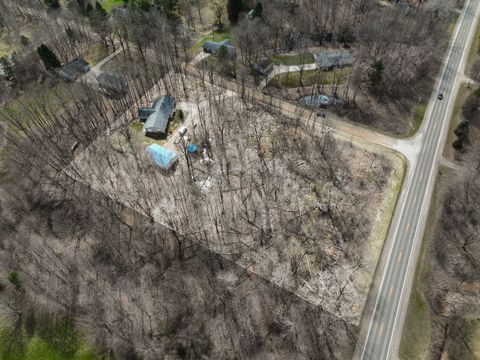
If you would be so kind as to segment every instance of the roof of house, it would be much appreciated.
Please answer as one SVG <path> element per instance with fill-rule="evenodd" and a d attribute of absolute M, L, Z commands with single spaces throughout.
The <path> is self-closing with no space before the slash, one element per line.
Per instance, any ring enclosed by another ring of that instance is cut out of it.
<path fill-rule="evenodd" d="M 206 51 L 215 54 L 219 52 L 222 47 L 226 49 L 229 54 L 231 54 L 235 52 L 235 47 L 231 41 L 232 40 L 226 39 L 220 42 L 208 41 L 204 43 L 203 48 Z"/>
<path fill-rule="evenodd" d="M 96 79 L 97 80 L 99 87 L 100 87 L 108 91 L 119 92 L 117 93 L 125 92 L 127 87 L 127 83 L 126 83 L 125 79 L 120 76 L 114 74 L 102 72 Z"/>
<path fill-rule="evenodd" d="M 353 64 L 353 59 L 352 55 L 348 52 L 342 51 L 344 52 L 330 52 L 322 51 L 322 52 L 314 54 L 315 58 L 318 68 L 323 69 L 341 66 L 345 66 Z"/>
<path fill-rule="evenodd" d="M 265 75 L 269 73 L 272 70 L 273 66 L 273 62 L 268 58 L 262 58 L 260 61 L 253 65 L 254 70 L 255 70 L 263 75 Z"/>
<path fill-rule="evenodd" d="M 141 120 L 146 120 L 144 127 L 146 132 L 155 133 L 161 132 L 165 134 L 169 119 L 172 117 L 175 107 L 175 101 L 173 97 L 167 95 L 165 96 L 160 96 L 154 103 L 152 108 L 143 108 L 139 109 L 139 116 Z"/>
<path fill-rule="evenodd" d="M 71 62 L 64 65 L 55 71 L 61 76 L 69 79 L 73 79 L 75 78 L 81 74 L 86 72 L 89 71 L 89 64 L 85 60 L 80 58 L 77 58 L 72 61 Z"/>
<path fill-rule="evenodd" d="M 149 154 L 154 163 L 163 169 L 167 170 L 177 161 L 178 157 L 176 153 L 157 144 L 150 144 L 146 150 Z"/>

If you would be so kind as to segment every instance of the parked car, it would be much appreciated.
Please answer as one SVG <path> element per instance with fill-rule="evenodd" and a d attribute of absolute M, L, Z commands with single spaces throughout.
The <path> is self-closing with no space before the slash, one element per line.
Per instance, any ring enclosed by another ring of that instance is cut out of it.
<path fill-rule="evenodd" d="M 183 137 L 187 132 L 187 127 L 183 126 L 182 126 L 179 131 L 180 138 L 181 137 Z"/>

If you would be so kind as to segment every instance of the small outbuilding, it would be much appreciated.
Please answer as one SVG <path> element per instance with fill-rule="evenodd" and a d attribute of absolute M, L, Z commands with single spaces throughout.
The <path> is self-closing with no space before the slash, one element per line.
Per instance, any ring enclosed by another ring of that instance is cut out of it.
<path fill-rule="evenodd" d="M 154 164 L 158 166 L 162 169 L 166 171 L 171 170 L 178 162 L 178 155 L 174 152 L 161 146 L 157 144 L 152 144 L 147 147 L 146 151 Z"/>
<path fill-rule="evenodd" d="M 90 71 L 90 65 L 85 60 L 80 58 L 76 58 L 71 62 L 60 67 L 55 70 L 56 74 L 68 81 L 75 81 L 79 77 L 84 74 Z"/>
<path fill-rule="evenodd" d="M 154 103 L 152 108 L 140 108 L 138 113 L 140 120 L 145 122 L 144 127 L 146 135 L 147 134 L 153 135 L 158 134 L 166 134 L 168 123 L 172 118 L 174 114 L 175 108 L 175 99 L 171 96 L 166 95 L 164 96 L 160 96 Z"/>
<path fill-rule="evenodd" d="M 108 95 L 113 97 L 126 94 L 127 89 L 127 83 L 123 77 L 114 74 L 102 72 L 96 79 L 99 87 L 102 91 Z"/>
<path fill-rule="evenodd" d="M 236 49 L 231 40 L 227 39 L 224 40 L 220 42 L 209 41 L 205 42 L 203 46 L 203 50 L 208 53 L 215 54 L 219 54 L 222 49 L 226 49 L 225 50 L 228 55 L 232 55 L 235 54 Z"/>
<path fill-rule="evenodd" d="M 351 66 L 353 63 L 353 56 L 348 52 L 344 51 L 336 52 L 332 52 L 322 51 L 322 52 L 314 54 L 315 59 L 318 69 L 325 70 L 329 70 L 340 67 Z"/>

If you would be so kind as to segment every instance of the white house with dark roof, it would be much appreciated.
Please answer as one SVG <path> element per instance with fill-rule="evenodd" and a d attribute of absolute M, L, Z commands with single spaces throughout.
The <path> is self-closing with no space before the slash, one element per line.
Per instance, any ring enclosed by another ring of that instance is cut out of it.
<path fill-rule="evenodd" d="M 203 46 L 203 50 L 208 53 L 214 54 L 218 54 L 222 49 L 225 49 L 228 55 L 232 55 L 235 54 L 236 49 L 231 40 L 227 39 L 224 40 L 220 42 L 209 41 L 205 42 Z"/>
<path fill-rule="evenodd" d="M 166 134 L 168 124 L 169 120 L 173 117 L 175 108 L 175 102 L 174 98 L 168 95 L 160 96 L 154 103 L 152 108 L 140 108 L 138 114 L 140 120 L 145 122 L 144 127 L 145 133 L 154 135 L 157 134 Z"/>
<path fill-rule="evenodd" d="M 318 70 L 319 69 L 324 70 L 330 70 L 334 68 L 339 67 L 351 66 L 353 63 L 353 56 L 349 52 L 345 51 L 330 52 L 326 51 L 323 51 L 315 54 L 314 55 Z"/>

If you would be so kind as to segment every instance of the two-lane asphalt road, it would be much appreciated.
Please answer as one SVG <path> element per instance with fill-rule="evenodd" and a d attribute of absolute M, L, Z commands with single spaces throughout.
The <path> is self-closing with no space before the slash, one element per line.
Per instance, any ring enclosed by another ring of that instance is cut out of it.
<path fill-rule="evenodd" d="M 391 228 L 392 246 L 386 246 L 385 251 L 386 260 L 378 278 L 380 282 L 373 288 L 372 299 L 375 299 L 373 310 L 364 328 L 356 355 L 363 360 L 379 360 L 397 358 L 397 347 L 402 333 L 402 329 L 418 253 L 418 249 L 422 238 L 438 166 L 438 162 L 442 152 L 451 112 L 460 74 L 469 51 L 469 44 L 475 29 L 480 0 L 468 0 L 458 21 L 452 41 L 425 119 L 422 135 L 422 143 L 420 151 L 412 168 L 410 178 L 406 180 L 406 189 L 404 201 L 400 201 L 397 211 L 400 215 Z M 439 92 L 443 93 L 443 100 L 438 99 Z"/>

